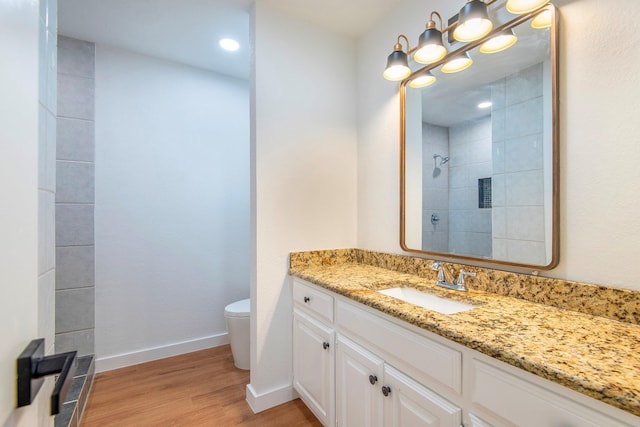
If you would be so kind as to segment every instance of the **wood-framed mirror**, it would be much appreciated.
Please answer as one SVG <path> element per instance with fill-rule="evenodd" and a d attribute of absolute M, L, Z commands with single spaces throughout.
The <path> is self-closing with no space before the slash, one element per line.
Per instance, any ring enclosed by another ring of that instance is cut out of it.
<path fill-rule="evenodd" d="M 514 17 L 503 10 L 509 20 L 478 41 L 453 45 L 444 59 L 418 69 L 400 84 L 401 153 L 400 176 L 400 245 L 404 251 L 455 260 L 465 260 L 537 270 L 547 270 L 556 266 L 559 258 L 558 219 L 559 215 L 558 130 L 558 28 L 557 9 L 550 4 L 535 12 Z M 479 52 L 481 45 L 495 34 L 512 30 L 518 39 L 514 45 L 501 52 L 489 54 Z M 474 61 L 470 68 L 456 73 L 443 73 L 441 68 L 453 55 L 468 54 Z M 436 77 L 435 83 L 423 88 L 410 87 L 412 80 L 428 71 Z M 550 20 L 545 26 L 537 24 L 543 16 Z"/>

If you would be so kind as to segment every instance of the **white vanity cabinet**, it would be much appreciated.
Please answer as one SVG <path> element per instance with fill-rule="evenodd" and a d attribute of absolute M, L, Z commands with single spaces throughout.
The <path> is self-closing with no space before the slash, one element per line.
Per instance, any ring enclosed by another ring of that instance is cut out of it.
<path fill-rule="evenodd" d="M 321 292 L 297 281 L 293 290 L 294 303 L 293 320 L 293 385 L 303 401 L 323 424 L 330 427 L 335 425 L 335 332 L 332 327 L 333 319 L 333 297 L 327 293 Z"/>
<path fill-rule="evenodd" d="M 468 427 L 640 427 L 640 418 L 629 413 L 507 364 L 361 304 L 295 278 L 294 283 L 294 385 L 304 401 L 325 426 L 354 427 L 408 427 L 431 426 Z"/>
<path fill-rule="evenodd" d="M 338 426 L 361 427 L 403 426 L 422 427 L 440 426 L 457 427 L 461 426 L 461 409 L 452 404 L 437 394 L 412 379 L 385 362 L 381 358 L 338 333 L 336 355 L 336 402 Z"/>
<path fill-rule="evenodd" d="M 384 382 L 383 369 L 384 361 L 380 358 L 340 334 L 337 339 L 336 347 L 336 401 L 337 423 L 340 426 L 365 427 L 383 427 L 383 407 L 381 386 Z"/>
<path fill-rule="evenodd" d="M 467 383 L 471 402 L 470 409 L 491 423 L 477 419 L 472 421 L 471 426 L 520 427 L 623 427 L 640 426 L 640 420 L 615 408 L 605 406 L 600 402 L 569 390 L 565 390 L 560 386 L 503 363 L 479 355 L 469 359 L 468 379 Z"/>

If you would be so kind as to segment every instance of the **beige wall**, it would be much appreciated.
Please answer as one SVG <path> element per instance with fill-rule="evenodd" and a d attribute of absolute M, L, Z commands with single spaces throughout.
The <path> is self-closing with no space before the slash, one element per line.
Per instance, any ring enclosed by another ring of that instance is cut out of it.
<path fill-rule="evenodd" d="M 640 17 L 640 3 L 634 0 L 622 0 L 613 4 L 596 0 L 561 0 L 556 2 L 561 15 L 560 48 L 560 182 L 561 188 L 560 265 L 543 275 L 640 290 L 640 245 L 637 240 L 640 235 L 640 156 L 638 107 L 640 93 L 638 44 L 640 35 L 635 28 Z M 399 253 L 398 164 L 398 110 L 397 85 L 386 81 L 380 76 L 386 59 L 398 34 L 408 33 L 415 39 L 423 27 L 428 10 L 439 10 L 443 16 L 451 16 L 459 6 L 445 0 L 425 2 L 406 0 L 391 14 L 385 18 L 385 24 L 375 27 L 358 42 L 358 244 L 360 248 Z"/>
<path fill-rule="evenodd" d="M 259 410 L 291 399 L 291 290 L 288 277 L 288 253 L 294 251 L 327 248 L 353 247 L 356 243 L 356 128 L 354 76 L 355 64 L 355 47 L 353 42 L 287 16 L 262 2 L 258 2 L 252 15 L 253 70 L 251 96 L 252 112 L 251 152 L 252 160 L 252 270 L 251 287 L 252 309 L 251 331 L 252 335 L 251 376 L 248 399 L 254 409 Z"/>

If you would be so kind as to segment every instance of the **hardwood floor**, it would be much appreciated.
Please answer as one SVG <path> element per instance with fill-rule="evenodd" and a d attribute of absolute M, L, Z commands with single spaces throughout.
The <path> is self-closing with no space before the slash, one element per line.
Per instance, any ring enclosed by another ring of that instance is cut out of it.
<path fill-rule="evenodd" d="M 322 425 L 299 399 L 254 415 L 245 400 L 245 386 L 249 381 L 249 371 L 238 370 L 233 364 L 230 347 L 227 345 L 98 374 L 95 379 L 92 391 L 81 423 L 82 427 L 206 426 L 286 426 L 290 427 Z"/>

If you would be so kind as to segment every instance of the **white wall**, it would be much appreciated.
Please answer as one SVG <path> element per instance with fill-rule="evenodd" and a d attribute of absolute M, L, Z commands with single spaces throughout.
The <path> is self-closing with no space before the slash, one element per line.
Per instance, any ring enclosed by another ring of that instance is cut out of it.
<path fill-rule="evenodd" d="M 57 9 L 55 0 L 25 2 L 0 2 L 0 55 L 7 65 L 0 68 L 0 188 L 5 208 L 0 211 L 0 338 L 0 425 L 5 427 L 53 425 L 53 417 L 49 416 L 49 398 L 53 388 L 53 377 L 49 377 L 31 405 L 16 409 L 16 359 L 33 338 L 46 338 L 45 351 L 50 354 L 54 347 L 54 309 L 55 273 L 53 266 L 54 237 L 55 157 L 56 65 Z"/>
<path fill-rule="evenodd" d="M 640 65 L 640 57 L 629 53 L 637 51 L 640 35 L 635 28 L 640 17 L 640 3 L 634 0 L 622 0 L 614 5 L 596 0 L 558 0 L 561 19 L 560 46 L 560 184 L 561 188 L 560 263 L 557 268 L 542 275 L 640 290 L 640 246 L 637 241 L 640 234 L 640 169 L 637 164 L 640 159 L 640 121 L 636 118 L 640 89 L 637 70 Z M 444 16 L 452 16 L 459 5 L 454 2 L 406 0 L 358 43 L 359 118 L 358 187 L 358 247 L 398 253 L 398 116 L 397 85 L 383 80 L 381 74 L 386 59 L 398 34 L 407 32 L 414 41 L 422 29 L 429 10 L 438 10 Z"/>
<path fill-rule="evenodd" d="M 253 316 L 251 324 L 252 333 L 251 380 L 247 397 L 254 410 L 262 410 L 291 399 L 291 301 L 288 274 L 288 254 L 292 251 L 355 246 L 356 240 L 356 170 L 357 166 L 355 116 L 355 47 L 353 42 L 284 15 L 263 2 L 257 2 L 252 13 L 253 72 L 252 81 L 252 248 L 253 252 L 251 290 Z"/>
<path fill-rule="evenodd" d="M 96 49 L 96 185 L 95 230 L 96 254 L 96 352 L 98 370 L 104 370 L 190 351 L 226 342 L 224 305 L 249 296 L 249 101 L 248 82 L 218 75 L 207 71 L 98 45 Z"/>

